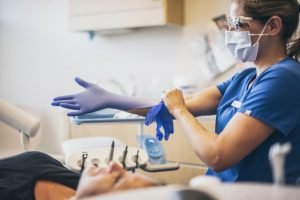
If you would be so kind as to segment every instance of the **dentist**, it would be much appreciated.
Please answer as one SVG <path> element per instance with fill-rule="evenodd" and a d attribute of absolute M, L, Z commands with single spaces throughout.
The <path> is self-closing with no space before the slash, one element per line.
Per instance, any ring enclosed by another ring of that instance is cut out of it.
<path fill-rule="evenodd" d="M 297 0 L 232 0 L 230 10 L 229 24 L 230 30 L 226 32 L 226 44 L 233 56 L 244 62 L 253 62 L 254 66 L 236 74 L 230 79 L 216 86 L 204 90 L 194 95 L 184 98 L 180 90 L 174 89 L 166 92 L 163 98 L 163 103 L 169 112 L 177 121 L 200 159 L 209 167 L 207 175 L 215 176 L 226 182 L 246 181 L 265 182 L 272 182 L 272 172 L 268 157 L 268 153 L 271 146 L 276 143 L 291 142 L 292 150 L 286 159 L 286 171 L 285 176 L 287 184 L 296 184 L 300 179 L 300 67 L 298 60 L 300 53 L 300 39 L 291 40 L 298 27 L 300 6 Z M 121 109 L 144 115 L 155 104 L 139 99 L 116 98 L 119 100 L 108 101 L 107 97 L 117 96 L 89 83 L 83 82 L 90 85 L 84 93 L 55 98 L 53 105 L 60 106 L 76 110 L 75 115 L 82 114 L 107 107 L 117 107 L 122 104 Z M 203 115 L 211 115 L 216 113 L 216 122 L 215 133 L 205 129 L 195 117 Z M 79 84 L 84 80 L 76 79 Z M 130 106 L 124 107 L 130 101 Z M 88 88 L 93 87 L 93 91 Z M 112 106 L 110 102 L 114 102 Z"/>

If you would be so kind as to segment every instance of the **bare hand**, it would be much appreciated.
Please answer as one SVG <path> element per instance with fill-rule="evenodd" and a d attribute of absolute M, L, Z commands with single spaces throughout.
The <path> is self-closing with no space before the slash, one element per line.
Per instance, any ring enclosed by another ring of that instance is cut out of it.
<path fill-rule="evenodd" d="M 187 109 L 185 103 L 184 98 L 182 93 L 180 89 L 175 88 L 175 89 L 168 90 L 163 96 L 163 100 L 170 113 L 171 113 L 174 117 L 176 112 L 185 109 Z"/>
<path fill-rule="evenodd" d="M 80 179 L 79 186 L 78 184 L 76 195 L 72 200 L 75 200 L 96 195 L 115 191 L 131 189 L 145 187 L 153 186 L 156 184 L 153 180 L 138 174 L 133 174 L 125 170 L 118 164 L 114 162 L 111 162 L 108 168 L 99 168 L 90 166 L 85 169 Z"/>
<path fill-rule="evenodd" d="M 99 168 L 91 166 L 88 167 L 84 170 L 79 183 L 76 194 L 76 198 L 81 198 L 109 192 L 113 189 L 113 187 L 116 182 L 125 172 L 124 170 L 120 168 L 120 170 L 112 170 L 116 168 L 116 166 L 115 168 L 116 163 L 112 163 L 110 167 L 105 169 L 103 168 Z"/>

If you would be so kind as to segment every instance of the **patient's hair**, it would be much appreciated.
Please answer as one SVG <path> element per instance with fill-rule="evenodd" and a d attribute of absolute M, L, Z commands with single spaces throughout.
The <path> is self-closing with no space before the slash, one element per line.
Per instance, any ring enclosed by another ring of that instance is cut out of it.
<path fill-rule="evenodd" d="M 190 189 L 183 189 L 185 190 L 180 190 L 175 192 L 171 197 L 172 200 L 216 200 L 215 198 L 208 194 L 202 191 Z"/>

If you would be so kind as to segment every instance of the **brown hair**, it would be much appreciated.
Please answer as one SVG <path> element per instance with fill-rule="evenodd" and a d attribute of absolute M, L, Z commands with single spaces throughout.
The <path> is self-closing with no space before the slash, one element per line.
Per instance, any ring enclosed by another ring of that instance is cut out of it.
<path fill-rule="evenodd" d="M 292 57 L 297 60 L 300 58 L 300 44 L 299 31 L 297 34 L 297 29 L 299 21 L 300 4 L 296 0 L 233 0 L 237 1 L 247 15 L 253 17 L 262 23 L 265 24 L 270 17 L 274 16 L 278 16 L 282 19 L 283 27 L 281 34 L 281 38 L 287 45 L 287 50 L 288 56 Z"/>

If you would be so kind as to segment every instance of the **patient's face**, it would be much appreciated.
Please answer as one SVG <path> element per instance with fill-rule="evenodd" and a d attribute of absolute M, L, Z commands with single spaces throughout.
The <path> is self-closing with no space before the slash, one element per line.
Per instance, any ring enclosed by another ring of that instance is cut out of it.
<path fill-rule="evenodd" d="M 111 163 L 109 167 L 105 169 L 102 169 L 94 167 L 88 167 L 84 170 L 79 183 L 76 194 L 78 198 L 90 196 L 109 192 L 113 191 L 117 191 L 136 188 L 147 187 L 156 185 L 154 181 L 146 177 L 139 174 L 135 174 L 124 170 L 121 166 L 116 163 Z"/>

